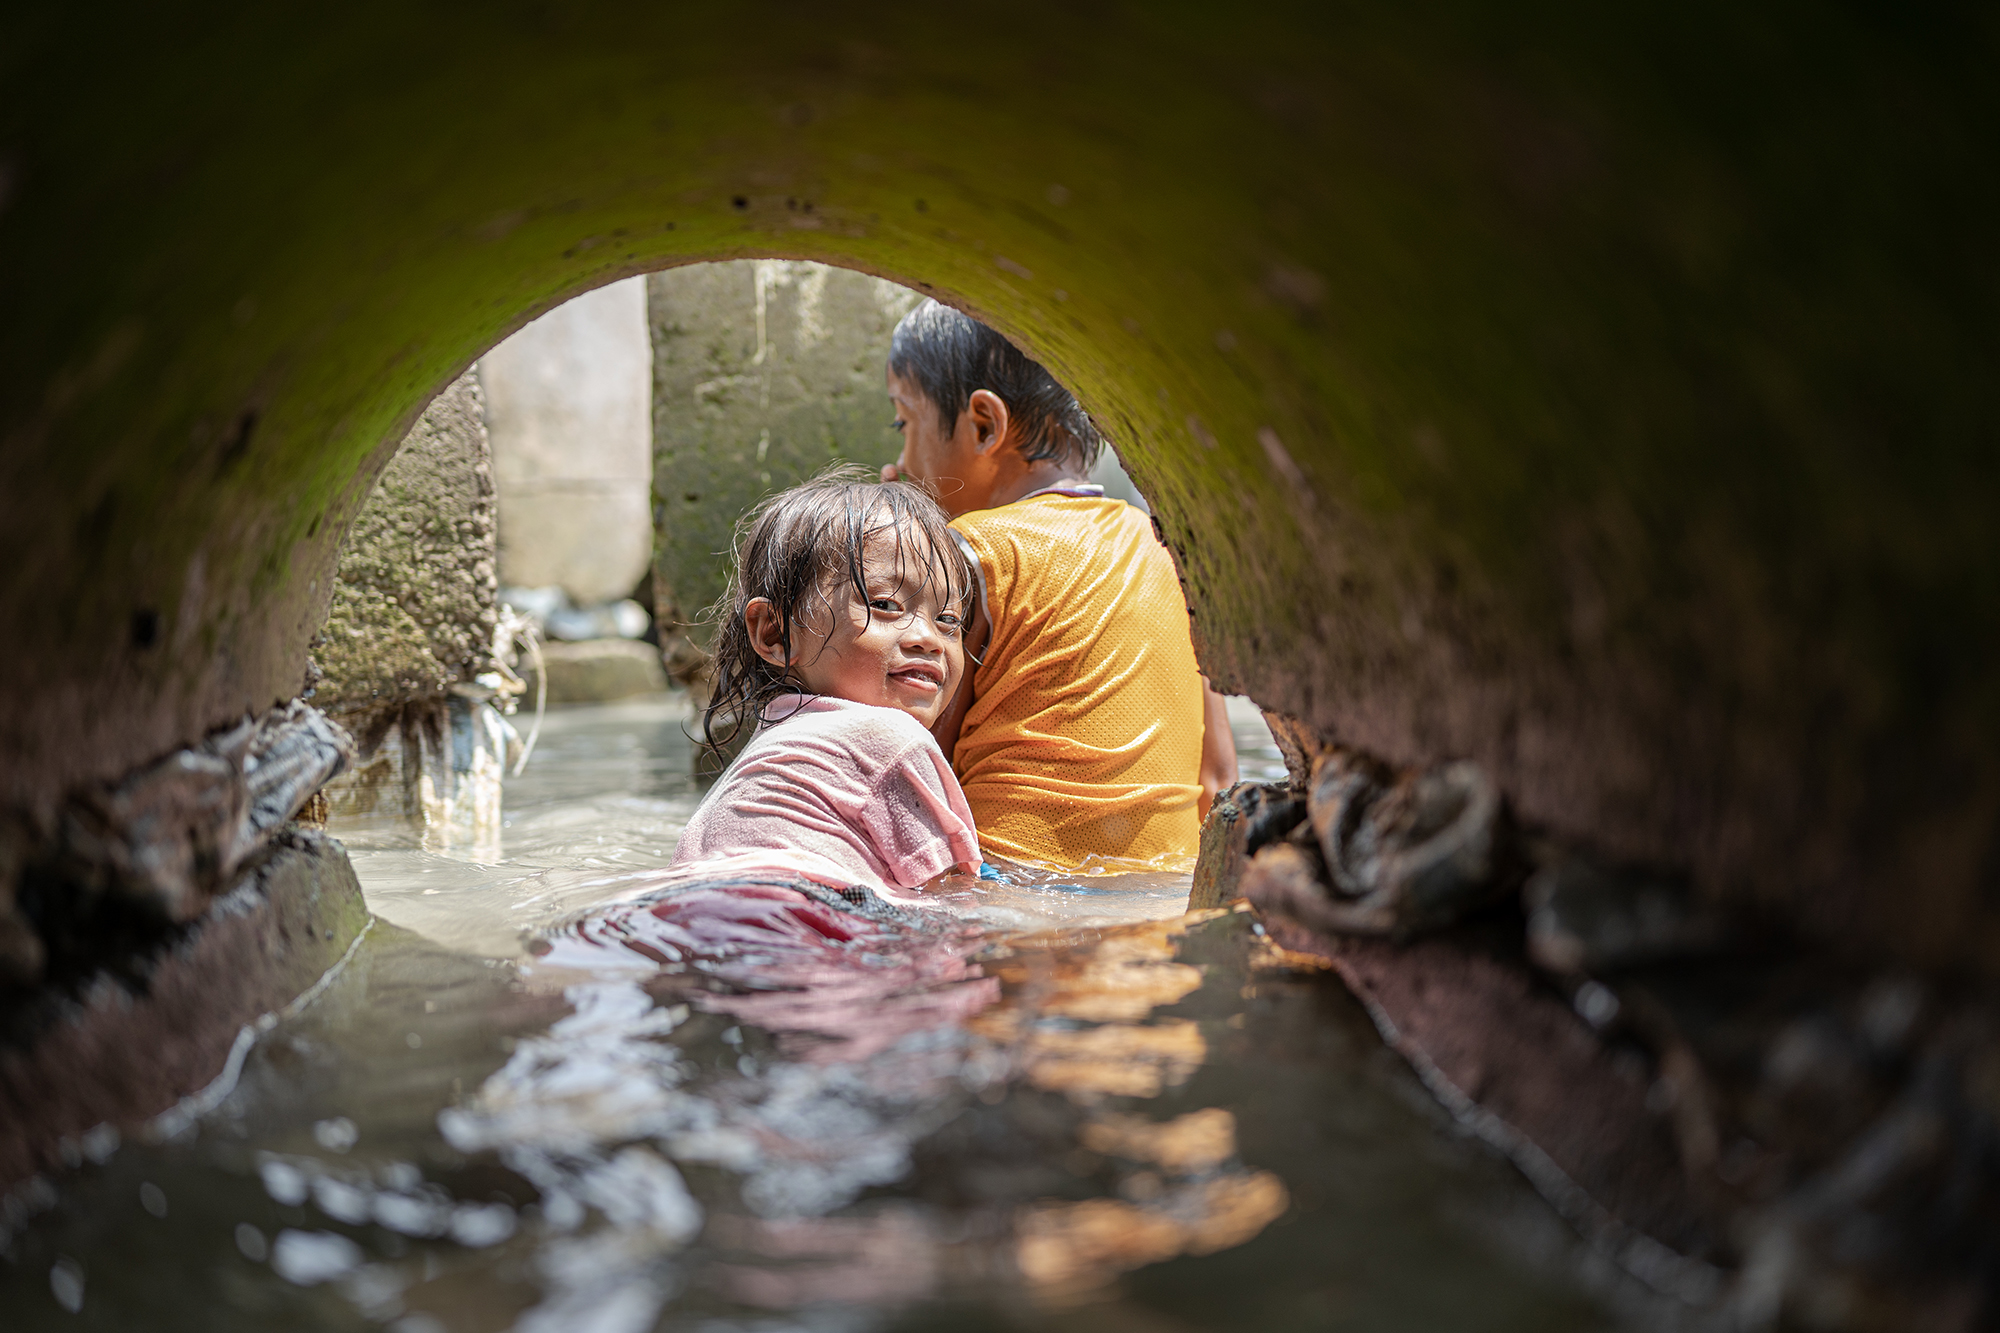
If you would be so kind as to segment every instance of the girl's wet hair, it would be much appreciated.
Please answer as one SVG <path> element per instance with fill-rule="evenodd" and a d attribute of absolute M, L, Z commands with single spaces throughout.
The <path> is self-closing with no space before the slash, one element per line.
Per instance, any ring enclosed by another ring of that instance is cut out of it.
<path fill-rule="evenodd" d="M 1024 460 L 1061 459 L 1086 472 L 1094 466 L 1105 439 L 1077 399 L 1038 364 L 993 329 L 948 306 L 928 298 L 903 317 L 892 334 L 889 366 L 897 376 L 914 381 L 937 408 L 945 434 L 950 435 L 975 390 L 988 389 L 1006 404 L 1017 449 Z"/>
<path fill-rule="evenodd" d="M 947 516 L 930 494 L 911 482 L 878 482 L 856 467 L 832 467 L 806 483 L 765 499 L 739 524 L 736 557 L 727 589 L 712 611 L 719 622 L 714 644 L 714 689 L 704 715 L 703 731 L 709 745 L 720 748 L 733 742 L 744 725 L 755 727 L 767 703 L 780 694 L 804 689 L 788 669 L 768 662 L 755 651 L 743 615 L 749 600 L 762 597 L 773 603 L 782 625 L 784 656 L 790 660 L 795 627 L 809 614 L 832 616 L 840 610 L 834 594 L 844 581 L 868 603 L 864 558 L 870 541 L 887 534 L 892 540 L 898 578 L 918 570 L 922 587 L 942 587 L 944 603 L 967 617 L 975 578 L 967 557 L 947 533 Z"/>

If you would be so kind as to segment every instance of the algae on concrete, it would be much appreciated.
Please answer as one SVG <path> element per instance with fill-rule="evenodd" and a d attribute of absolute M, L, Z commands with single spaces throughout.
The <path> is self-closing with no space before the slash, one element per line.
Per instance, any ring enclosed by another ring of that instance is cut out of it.
<path fill-rule="evenodd" d="M 341 556 L 327 618 L 311 649 L 323 676 L 313 703 L 336 716 L 438 696 L 490 668 L 497 604 L 494 485 L 481 386 L 470 371 L 456 380 L 421 414 L 351 529 Z"/>
<path fill-rule="evenodd" d="M 423 411 L 353 524 L 339 561 L 328 616 L 312 647 L 322 674 L 313 701 L 346 725 L 358 741 L 358 763 L 326 788 L 335 823 L 370 817 L 409 821 L 429 838 L 498 852 L 502 773 L 518 741 L 490 702 L 493 658 L 497 614 L 496 499 L 482 390 L 476 373 L 467 371 Z"/>
<path fill-rule="evenodd" d="M 891 331 L 898 319 L 921 299 L 910 289 L 869 275 L 809 262 L 758 260 L 687 266 L 654 274 L 647 280 L 654 364 L 655 611 L 664 644 L 682 635 L 704 650 L 711 636 L 703 615 L 724 590 L 735 524 L 760 498 L 804 480 L 833 463 L 850 462 L 875 470 L 901 452 L 883 380 Z M 669 667 L 685 679 L 701 663 L 684 645 L 668 648 Z"/>

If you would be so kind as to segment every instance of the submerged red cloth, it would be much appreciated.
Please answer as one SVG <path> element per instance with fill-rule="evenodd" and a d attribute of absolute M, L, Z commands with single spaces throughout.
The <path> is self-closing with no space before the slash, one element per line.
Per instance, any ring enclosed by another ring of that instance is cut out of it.
<path fill-rule="evenodd" d="M 789 1058 L 822 1061 L 864 1059 L 914 1033 L 960 1024 L 999 998 L 999 984 L 970 959 L 985 943 L 980 928 L 939 912 L 857 905 L 851 911 L 815 896 L 827 892 L 801 881 L 728 882 L 703 879 L 596 911 L 552 933 L 535 947 L 537 968 L 595 971 L 650 965 L 660 972 L 649 988 L 699 981 L 685 996 L 704 1010 L 723 1013 L 775 1034 Z"/>
<path fill-rule="evenodd" d="M 787 872 L 835 887 L 862 884 L 888 897 L 911 901 L 913 891 L 957 865 L 979 864 L 977 828 L 958 782 L 932 735 L 915 718 L 899 710 L 831 698 L 787 695 L 773 701 L 758 732 L 707 795 L 683 834 L 670 870 L 676 877 Z"/>

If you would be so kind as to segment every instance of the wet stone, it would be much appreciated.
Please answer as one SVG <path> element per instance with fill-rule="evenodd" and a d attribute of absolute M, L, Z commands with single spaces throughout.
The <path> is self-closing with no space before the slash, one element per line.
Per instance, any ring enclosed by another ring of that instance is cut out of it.
<path fill-rule="evenodd" d="M 1505 829 L 1498 790 L 1479 766 L 1464 761 L 1392 776 L 1367 759 L 1335 751 L 1318 760 L 1309 796 L 1309 815 L 1333 887 L 1348 903 L 1331 902 L 1321 913 L 1322 927 L 1359 933 L 1404 935 L 1446 924 L 1504 892 Z"/>
<path fill-rule="evenodd" d="M 1313 778 L 1303 799 L 1293 788 L 1240 786 L 1221 801 L 1204 831 L 1203 858 L 1196 875 L 1204 904 L 1241 893 L 1262 910 L 1288 916 L 1315 932 L 1404 937 L 1449 925 L 1504 895 L 1517 880 L 1511 835 L 1496 787 L 1476 765 L 1461 763 L 1399 773 L 1360 753 L 1324 747 L 1313 759 Z"/>
<path fill-rule="evenodd" d="M 1240 894 L 1240 882 L 1251 858 L 1268 844 L 1293 832 L 1306 820 L 1307 804 L 1303 797 L 1282 783 L 1240 782 L 1219 794 L 1204 823 L 1189 904 L 1192 909 L 1220 906 Z"/>
<path fill-rule="evenodd" d="M 668 684 L 658 650 L 645 642 L 623 639 L 600 639 L 574 643 L 545 643 L 539 648 L 540 662 L 547 679 L 547 701 L 552 704 L 607 702 L 667 690 Z M 525 664 L 529 692 L 536 690 L 538 673 L 532 664 Z"/>

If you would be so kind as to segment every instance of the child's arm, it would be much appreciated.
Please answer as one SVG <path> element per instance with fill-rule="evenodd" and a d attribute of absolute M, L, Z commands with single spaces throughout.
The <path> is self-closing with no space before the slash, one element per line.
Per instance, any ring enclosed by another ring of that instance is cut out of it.
<path fill-rule="evenodd" d="M 922 885 L 922 892 L 935 892 L 950 888 L 980 888 L 978 866 L 959 863 Z"/>
<path fill-rule="evenodd" d="M 1204 821 L 1216 795 L 1237 781 L 1239 773 L 1237 756 L 1224 698 L 1204 681 L 1204 726 L 1199 781 L 1202 790 L 1198 802 L 1199 815 Z M 956 740 L 956 723 L 952 736 Z"/>

